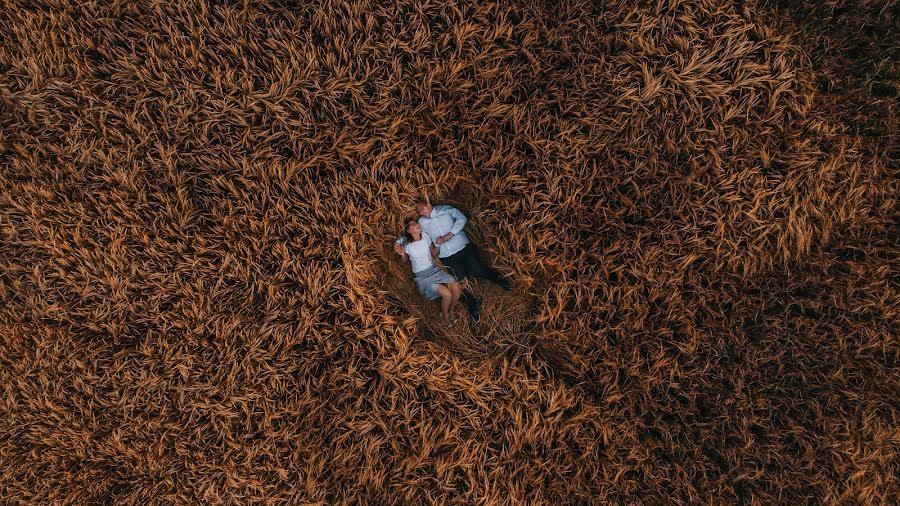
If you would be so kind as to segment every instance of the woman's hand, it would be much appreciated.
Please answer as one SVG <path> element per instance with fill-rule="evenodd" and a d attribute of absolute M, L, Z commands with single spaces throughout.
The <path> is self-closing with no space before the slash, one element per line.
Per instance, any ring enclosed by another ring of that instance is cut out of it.
<path fill-rule="evenodd" d="M 404 249 L 402 245 L 398 243 L 395 243 L 394 245 L 394 249 L 397 254 L 404 255 L 405 253 Z"/>
<path fill-rule="evenodd" d="M 449 240 L 455 235 L 449 231 L 447 234 L 438 237 L 434 242 L 435 244 L 440 245 Z"/>

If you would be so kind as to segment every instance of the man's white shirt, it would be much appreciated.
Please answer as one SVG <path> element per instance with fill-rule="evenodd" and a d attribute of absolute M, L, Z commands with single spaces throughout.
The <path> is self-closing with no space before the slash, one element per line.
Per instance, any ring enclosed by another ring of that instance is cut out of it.
<path fill-rule="evenodd" d="M 439 245 L 439 258 L 445 258 L 454 254 L 463 249 L 470 242 L 463 230 L 467 221 L 466 217 L 460 210 L 448 205 L 437 205 L 432 208 L 430 217 L 420 217 L 418 221 L 423 231 L 436 240 L 449 232 L 454 234 L 449 240 Z"/>

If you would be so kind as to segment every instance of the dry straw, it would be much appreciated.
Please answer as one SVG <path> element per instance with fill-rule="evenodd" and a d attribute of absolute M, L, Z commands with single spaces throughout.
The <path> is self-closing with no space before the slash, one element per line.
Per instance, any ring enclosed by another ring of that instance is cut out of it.
<path fill-rule="evenodd" d="M 7 504 L 807 504 L 888 504 L 898 498 L 898 306 L 896 223 L 898 3 L 822 2 L 818 7 L 754 1 L 696 0 L 649 2 L 339 1 L 321 2 L 38 2 L 10 0 L 0 10 L 0 500 Z M 435 305 L 420 298 L 389 246 L 421 193 L 467 211 L 470 235 L 516 287 L 509 295 L 479 280 L 472 288 L 484 302 L 482 323 L 443 328 Z"/>

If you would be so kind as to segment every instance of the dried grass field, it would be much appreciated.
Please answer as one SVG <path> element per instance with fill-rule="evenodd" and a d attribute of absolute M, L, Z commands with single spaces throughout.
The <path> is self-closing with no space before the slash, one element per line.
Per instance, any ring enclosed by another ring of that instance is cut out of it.
<path fill-rule="evenodd" d="M 900 499 L 900 248 L 898 244 L 900 1 L 661 0 L 657 1 L 410 0 L 91 2 L 7 0 L 0 3 L 0 503 L 10 504 L 897 504 Z M 511 294 L 481 280 L 472 287 L 484 301 L 482 322 L 445 329 L 390 246 L 422 194 L 468 213 L 468 234 L 515 287 Z"/>

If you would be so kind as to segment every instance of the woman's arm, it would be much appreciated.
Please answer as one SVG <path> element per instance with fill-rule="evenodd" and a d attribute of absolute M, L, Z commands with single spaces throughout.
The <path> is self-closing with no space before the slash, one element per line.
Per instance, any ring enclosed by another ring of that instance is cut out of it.
<path fill-rule="evenodd" d="M 398 243 L 394 243 L 394 249 L 397 254 L 401 257 L 401 261 L 405 263 L 408 261 L 407 255 L 402 245 Z"/>
<path fill-rule="evenodd" d="M 432 256 L 437 256 L 439 251 L 439 250 L 438 246 L 433 243 L 432 243 L 430 247 L 430 249 Z"/>

